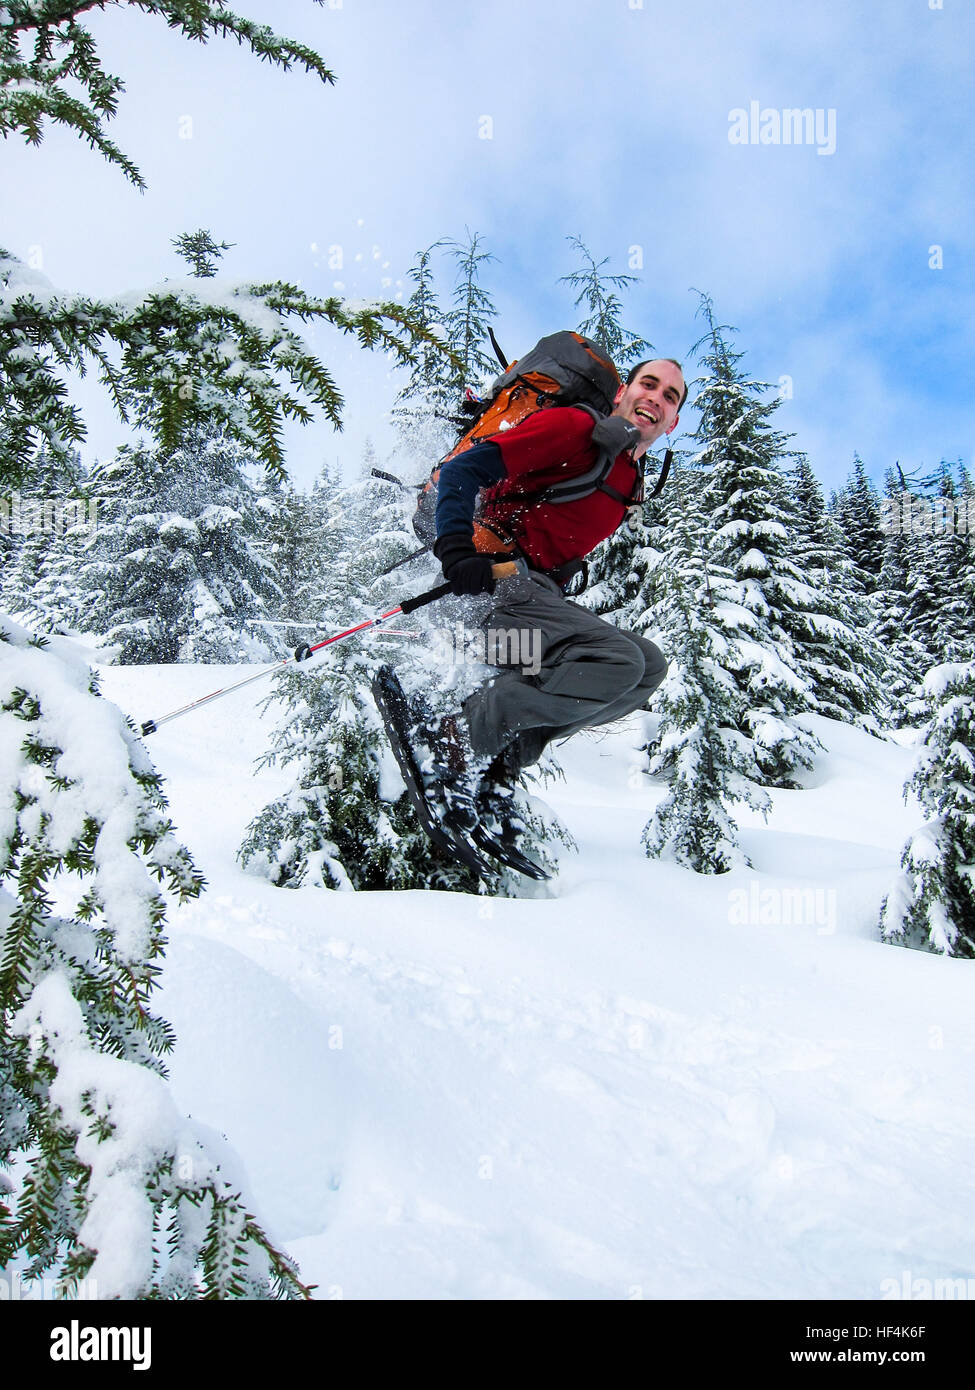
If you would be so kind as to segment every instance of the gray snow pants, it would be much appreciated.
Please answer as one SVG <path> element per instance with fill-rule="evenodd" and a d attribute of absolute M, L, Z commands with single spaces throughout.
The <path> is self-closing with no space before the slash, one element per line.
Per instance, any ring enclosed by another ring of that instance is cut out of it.
<path fill-rule="evenodd" d="M 490 637 L 490 630 L 507 634 L 508 642 L 485 643 L 488 661 L 503 668 L 463 703 L 474 752 L 491 757 L 507 748 L 509 762 L 519 770 L 537 761 L 549 741 L 562 739 L 582 729 L 608 723 L 645 706 L 651 694 L 664 679 L 668 664 L 657 647 L 646 639 L 619 630 L 565 597 L 555 581 L 533 572 L 498 581 L 493 595 L 470 600 L 469 616 Z"/>

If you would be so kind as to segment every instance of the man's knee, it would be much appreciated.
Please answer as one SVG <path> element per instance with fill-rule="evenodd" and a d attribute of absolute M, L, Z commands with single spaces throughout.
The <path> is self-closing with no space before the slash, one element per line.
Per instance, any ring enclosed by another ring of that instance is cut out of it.
<path fill-rule="evenodd" d="M 655 690 L 663 681 L 669 668 L 669 664 L 659 649 L 653 643 L 645 643 L 649 650 L 645 655 L 645 670 L 644 679 L 642 683 L 649 693 Z"/>
<path fill-rule="evenodd" d="M 663 682 L 668 669 L 668 663 L 658 647 L 646 639 L 631 633 L 626 635 L 630 643 L 639 650 L 644 668 L 637 687 L 645 699 Z"/>

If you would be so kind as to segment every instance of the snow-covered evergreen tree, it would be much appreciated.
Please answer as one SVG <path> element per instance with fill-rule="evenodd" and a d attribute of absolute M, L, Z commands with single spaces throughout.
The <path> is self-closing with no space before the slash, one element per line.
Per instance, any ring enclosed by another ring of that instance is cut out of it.
<path fill-rule="evenodd" d="M 965 519 L 959 522 L 958 533 L 966 536 L 969 566 L 975 559 L 975 481 L 964 464 L 959 461 L 957 493 L 959 504 L 959 516 Z"/>
<path fill-rule="evenodd" d="M 684 460 L 681 451 L 674 449 L 675 468 L 662 494 L 630 508 L 626 520 L 616 531 L 596 548 L 588 558 L 589 582 L 581 601 L 596 614 L 622 627 L 629 626 L 634 614 L 639 614 L 654 604 L 654 587 L 661 575 L 656 560 L 667 543 L 668 530 L 678 505 L 678 491 L 683 485 L 683 479 L 678 481 L 676 466 Z M 659 464 L 655 458 L 647 457 L 646 464 L 649 491 L 659 472 Z"/>
<path fill-rule="evenodd" d="M 67 460 L 58 459 L 42 448 L 31 467 L 30 481 L 10 496 L 10 549 L 3 567 L 0 601 L 4 610 L 38 631 L 51 631 L 70 621 L 75 608 L 76 573 L 79 563 L 98 523 L 97 499 L 91 499 L 80 457 L 76 452 Z"/>
<path fill-rule="evenodd" d="M 816 707 L 810 679 L 800 669 L 792 633 L 809 627 L 817 596 L 793 556 L 794 509 L 783 472 L 783 461 L 791 457 L 787 438 L 768 424 L 780 401 L 763 402 L 764 383 L 748 381 L 736 366 L 743 354 L 731 349 L 713 318 L 711 300 L 702 295 L 702 311 L 708 323 L 702 358 L 706 373 L 696 404 L 701 416 L 694 437 L 699 447 L 693 462 L 710 472 L 701 495 L 702 512 L 709 517 L 708 562 L 731 577 L 715 581 L 716 617 L 724 625 L 727 645 L 723 659 L 745 698 L 739 729 L 754 746 L 760 780 L 768 785 L 795 786 L 800 771 L 811 767 L 817 741 L 795 717 Z"/>
<path fill-rule="evenodd" d="M 907 842 L 901 860 L 902 871 L 882 905 L 880 924 L 885 939 L 904 945 L 925 947 L 941 953 L 975 958 L 975 661 L 964 663 L 946 663 L 933 667 L 924 679 L 924 694 L 935 708 L 905 791 L 913 790 L 930 819 Z"/>
<path fill-rule="evenodd" d="M 489 346 L 489 326 L 497 314 L 491 295 L 482 284 L 483 267 L 497 258 L 483 249 L 481 236 L 466 229 L 466 242 L 454 244 L 452 254 L 458 266 L 453 297 L 453 308 L 445 315 L 449 346 L 458 364 L 449 377 L 447 383 L 449 405 L 456 416 L 462 412 L 467 387 L 479 395 L 485 386 L 498 374 L 499 365 Z"/>
<path fill-rule="evenodd" d="M 893 723 L 899 726 L 911 725 L 923 717 L 917 699 L 923 674 L 934 664 L 934 657 L 909 629 L 907 619 L 912 558 L 914 547 L 910 533 L 910 520 L 916 499 L 907 488 L 903 475 L 888 469 L 885 480 L 884 514 L 885 520 L 885 550 L 875 602 L 878 608 L 875 635 L 887 654 L 888 674 L 888 693 Z"/>
<path fill-rule="evenodd" d="M 103 499 L 104 517 L 78 575 L 84 593 L 80 627 L 101 634 L 106 645 L 117 647 L 122 663 L 214 662 L 265 659 L 279 652 L 279 644 L 248 624 L 250 619 L 272 616 L 284 599 L 270 559 L 261 549 L 262 516 L 256 490 L 244 474 L 249 461 L 225 441 L 201 436 L 173 452 L 124 445 L 112 460 L 95 471 L 91 486 Z"/>
<path fill-rule="evenodd" d="M 258 505 L 261 521 L 260 551 L 265 558 L 280 594 L 279 602 L 266 619 L 259 619 L 252 624 L 271 646 L 273 640 L 280 654 L 287 654 L 316 633 L 320 607 L 321 576 L 327 562 L 325 534 L 330 505 L 325 492 L 335 493 L 326 473 L 318 479 L 311 493 L 303 493 L 275 479 L 266 479 L 259 489 Z"/>
<path fill-rule="evenodd" d="M 180 902 L 197 895 L 204 884 L 166 818 L 161 783 L 131 725 L 113 705 L 98 697 L 94 676 L 64 645 L 45 651 L 42 642 L 5 618 L 0 623 L 0 728 L 8 809 L 0 828 L 0 1169 L 0 1268 L 23 1260 L 26 1278 L 54 1277 L 69 1293 L 78 1279 L 91 1279 L 100 1298 L 305 1297 L 292 1263 L 260 1229 L 204 1133 L 183 1117 L 168 1090 L 162 1058 L 175 1041 L 167 1023 L 149 1010 L 162 953 L 166 899 L 154 879 Z"/>
<path fill-rule="evenodd" d="M 940 663 L 967 660 L 975 647 L 975 591 L 972 586 L 972 565 L 967 537 L 956 529 L 959 498 L 949 465 L 942 463 L 939 468 L 935 494 L 915 499 L 906 551 L 907 567 L 906 601 L 903 616 L 904 627 L 910 638 Z"/>
<path fill-rule="evenodd" d="M 457 436 L 453 418 L 457 411 L 456 392 L 449 363 L 444 353 L 430 343 L 420 345 L 406 384 L 398 394 L 391 414 L 400 449 L 411 463 L 419 462 L 425 474 L 449 449 Z M 445 335 L 447 331 L 445 314 L 438 301 L 432 265 L 433 252 L 451 243 L 439 240 L 419 253 L 408 273 L 416 286 L 407 304 L 408 311 L 430 331 Z"/>
<path fill-rule="evenodd" d="M 643 508 L 631 507 L 622 525 L 586 558 L 589 570 L 588 584 L 581 597 L 583 604 L 599 616 L 615 621 L 620 610 L 632 595 L 637 576 L 638 556 L 645 556 L 653 551 L 652 542 L 653 528 Z"/>
<path fill-rule="evenodd" d="M 868 476 L 859 454 L 855 454 L 853 468 L 846 484 L 836 495 L 835 505 L 832 511 L 832 519 L 839 528 L 847 554 L 855 567 L 864 592 L 873 593 L 879 585 L 885 547 L 885 536 L 882 524 L 881 505 L 877 489 Z"/>
<path fill-rule="evenodd" d="M 388 640 L 367 633 L 328 647 L 312 665 L 287 668 L 276 678 L 274 698 L 284 703 L 286 712 L 261 763 L 295 767 L 295 782 L 288 792 L 265 808 L 249 827 L 240 851 L 240 860 L 281 886 L 297 887 L 305 883 L 346 890 L 434 887 L 473 888 L 470 874 L 433 861 L 428 844 L 416 824 L 391 757 L 370 692 L 371 679 L 378 666 L 391 655 Z M 329 562 L 319 581 L 318 610 L 329 632 L 346 630 L 390 606 L 391 580 L 376 583 L 379 569 L 408 553 L 409 538 L 403 524 L 401 496 L 392 484 L 366 477 L 341 491 L 328 529 Z"/>
<path fill-rule="evenodd" d="M 859 568 L 848 558 L 835 522 L 827 511 L 820 486 L 805 456 L 799 455 L 788 474 L 795 506 L 793 537 L 797 565 L 808 577 L 811 591 L 797 621 L 785 621 L 792 637 L 798 669 L 809 679 L 816 708 L 823 714 L 873 730 L 892 719 L 891 703 L 887 693 L 890 677 L 889 663 L 884 646 L 872 632 L 878 620 L 877 604 L 863 592 L 859 579 Z"/>
<path fill-rule="evenodd" d="M 647 856 L 668 858 L 699 873 L 721 873 L 747 861 L 740 848 L 728 804 L 740 801 L 765 812 L 769 806 L 768 794 L 753 782 L 754 753 L 738 727 L 742 719 L 743 694 L 725 667 L 727 644 L 710 603 L 703 561 L 704 520 L 693 506 L 676 514 L 670 546 L 660 562 L 659 603 L 644 616 L 644 627 L 662 614 L 662 629 L 653 635 L 670 662 L 667 676 L 655 696 L 654 709 L 660 716 L 657 736 L 651 748 L 650 775 L 667 777 L 670 789 L 642 834 Z M 730 580 L 730 575 L 718 572 L 712 578 Z"/>
<path fill-rule="evenodd" d="M 638 281 L 640 277 L 624 274 L 611 275 L 603 271 L 609 257 L 597 262 L 580 237 L 570 236 L 568 240 L 584 260 L 581 268 L 560 278 L 559 283 L 565 283 L 578 292 L 574 307 L 585 306 L 585 314 L 578 326 L 578 331 L 602 347 L 618 367 L 649 358 L 652 353 L 652 344 L 637 333 L 623 326 L 623 305 L 619 293 Z"/>

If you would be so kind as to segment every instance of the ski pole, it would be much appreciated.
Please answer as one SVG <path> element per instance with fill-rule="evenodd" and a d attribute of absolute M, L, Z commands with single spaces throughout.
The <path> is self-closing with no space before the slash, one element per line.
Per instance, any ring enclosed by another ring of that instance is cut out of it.
<path fill-rule="evenodd" d="M 267 676 L 289 664 L 306 660 L 319 650 L 368 629 L 377 627 L 388 619 L 397 615 L 410 613 L 452 592 L 452 585 L 448 582 L 408 599 L 392 609 L 312 645 L 303 644 L 296 649 L 293 656 L 282 660 L 238 682 L 210 693 L 158 719 L 145 721 L 140 728 L 144 738 L 154 732 L 162 725 L 210 702 Z M 492 566 L 494 578 L 510 577 L 518 572 L 518 566 L 513 562 L 504 562 Z"/>

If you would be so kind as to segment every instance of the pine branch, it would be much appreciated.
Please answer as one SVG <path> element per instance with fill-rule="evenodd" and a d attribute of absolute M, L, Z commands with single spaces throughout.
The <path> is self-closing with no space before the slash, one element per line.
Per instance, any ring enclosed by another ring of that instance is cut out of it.
<path fill-rule="evenodd" d="M 258 456 L 273 475 L 284 477 L 282 425 L 286 418 L 309 424 L 317 406 L 334 428 L 341 429 L 344 400 L 330 371 L 311 353 L 286 320 L 323 321 L 356 338 L 361 346 L 392 354 L 400 365 L 414 365 L 418 347 L 443 352 L 442 343 L 417 314 L 389 300 L 352 308 L 337 297 L 316 299 L 294 285 L 276 281 L 221 286 L 208 278 L 199 288 L 152 290 L 141 302 L 103 302 L 3 284 L 17 270 L 17 262 L 0 250 L 0 474 L 13 483 L 22 478 L 38 440 L 58 459 L 66 461 L 70 447 L 84 439 L 84 425 L 55 367 L 84 372 L 93 360 L 120 417 L 150 430 L 167 449 L 174 449 L 198 427 L 217 427 Z M 110 346 L 121 355 L 117 366 L 109 355 Z"/>
<path fill-rule="evenodd" d="M 117 8 L 107 0 L 94 0 L 70 5 L 22 0 L 10 0 L 0 11 L 0 135 L 21 134 L 32 146 L 41 143 L 44 120 L 73 129 L 141 191 L 147 186 L 136 166 L 106 134 L 103 125 L 117 113 L 117 97 L 124 89 L 123 82 L 103 69 L 91 33 L 75 21 L 88 11 Z M 316 51 L 209 0 L 128 0 L 129 8 L 160 17 L 187 39 L 205 43 L 212 37 L 233 37 L 259 58 L 287 72 L 297 65 L 332 86 L 336 77 Z M 33 56 L 28 60 L 19 49 L 22 38 L 34 34 Z M 76 81 L 84 91 L 83 99 L 69 94 L 61 84 Z"/>

